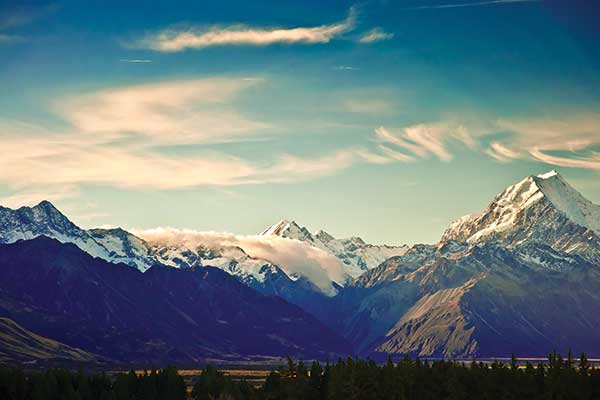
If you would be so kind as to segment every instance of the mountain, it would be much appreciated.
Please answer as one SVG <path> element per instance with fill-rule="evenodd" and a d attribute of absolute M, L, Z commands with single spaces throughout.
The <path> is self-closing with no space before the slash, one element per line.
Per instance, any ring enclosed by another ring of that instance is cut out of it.
<path fill-rule="evenodd" d="M 148 242 L 120 228 L 86 230 L 79 228 L 49 202 L 44 201 L 33 207 L 22 207 L 18 209 L 0 208 L 0 243 L 13 243 L 18 240 L 35 238 L 42 235 L 56 239 L 63 243 L 72 243 L 89 254 L 112 263 L 124 263 L 143 272 L 155 265 L 186 269 L 210 266 L 220 268 L 246 285 L 266 295 L 277 296 L 310 311 L 319 309 L 337 291 L 335 283 L 325 292 L 306 276 L 296 273 L 287 265 L 287 273 L 282 267 L 267 260 L 249 256 L 241 247 L 233 245 L 216 244 L 209 241 L 201 242 L 181 240 L 152 241 Z"/>
<path fill-rule="evenodd" d="M 265 294 L 278 296 L 309 309 L 318 307 L 324 296 L 331 296 L 336 293 L 337 283 L 330 281 L 327 287 L 319 286 L 304 274 L 296 272 L 290 265 L 280 266 L 266 259 L 251 257 L 240 247 L 236 245 L 216 244 L 208 241 L 202 243 L 167 240 L 154 240 L 150 243 L 120 228 L 86 230 L 79 228 L 49 202 L 43 201 L 34 207 L 22 207 L 16 210 L 0 207 L 0 243 L 12 243 L 20 239 L 31 239 L 42 235 L 56 239 L 64 243 L 72 243 L 92 255 L 113 263 L 124 263 L 143 272 L 155 265 L 160 265 L 178 268 L 192 268 L 198 266 L 213 266 L 221 269 L 234 276 L 241 282 Z"/>
<path fill-rule="evenodd" d="M 48 202 L 15 210 L 0 208 L 0 248 L 0 314 L 27 331 L 89 353 L 117 361 L 193 363 L 209 359 L 247 360 L 286 355 L 325 357 L 353 352 L 376 358 L 391 354 L 436 357 L 465 357 L 542 356 L 555 348 L 564 353 L 570 348 L 600 357 L 596 344 L 600 342 L 600 207 L 587 200 L 555 171 L 542 175 L 530 176 L 500 192 L 482 212 L 453 221 L 438 243 L 398 247 L 368 245 L 359 238 L 337 239 L 323 231 L 313 233 L 292 221 L 283 221 L 254 236 L 185 231 L 141 238 L 121 229 L 85 231 L 74 225 Z"/>
<path fill-rule="evenodd" d="M 84 363 L 96 363 L 102 361 L 102 358 L 79 349 L 68 346 L 51 339 L 40 336 L 24 328 L 12 320 L 7 318 L 0 317 L 0 364 L 13 362 L 24 363 L 75 363 L 79 364 Z"/>
<path fill-rule="evenodd" d="M 494 241 L 510 247 L 516 246 L 524 242 L 535 242 L 547 244 L 556 250 L 580 255 L 592 262 L 600 263 L 600 206 L 594 204 L 585 198 L 563 179 L 561 175 L 554 170 L 546 174 L 528 177 L 500 193 L 482 213 L 463 217 L 451 224 L 444 234 L 442 240 L 453 240 L 473 243 Z"/>
<path fill-rule="evenodd" d="M 482 213 L 462 218 L 450 226 L 438 244 L 413 246 L 402 255 L 390 258 L 379 266 L 366 272 L 344 288 L 334 301 L 339 317 L 331 323 L 364 355 L 406 354 L 435 357 L 503 357 L 514 353 L 520 356 L 542 356 L 553 349 L 565 352 L 570 348 L 599 355 L 596 343 L 600 343 L 600 282 L 599 243 L 597 233 L 599 208 L 584 198 L 555 171 L 541 175 L 528 177 L 498 194 Z"/>
<path fill-rule="evenodd" d="M 289 221 L 284 219 L 261 232 L 261 235 L 268 236 L 272 235 L 302 241 L 330 253 L 341 261 L 346 268 L 346 272 L 352 277 L 357 277 L 367 270 L 376 267 L 382 262 L 391 257 L 404 254 L 407 250 L 409 246 L 397 246 L 377 245 L 367 244 L 359 237 L 354 237 L 343 239 L 337 239 L 321 229 L 313 234 L 304 227 L 300 227 L 295 221 Z"/>
<path fill-rule="evenodd" d="M 22 207 L 15 210 L 0 206 L 0 243 L 13 243 L 19 240 L 28 240 L 42 235 L 53 238 L 63 243 L 72 243 L 91 255 L 112 262 L 122 262 L 143 271 L 156 263 L 146 246 L 144 241 L 121 229 L 112 229 L 108 230 L 98 229 L 87 231 L 78 227 L 65 216 L 48 201 L 43 201 L 33 207 Z"/>
<path fill-rule="evenodd" d="M 143 273 L 122 264 L 114 264 L 91 256 L 72 244 L 64 244 L 43 235 L 33 239 L 0 246 L 0 315 L 11 319 L 23 327 L 47 338 L 123 363 L 160 364 L 171 362 L 181 365 L 190 365 L 210 359 L 231 360 L 248 360 L 285 356 L 326 358 L 351 351 L 345 341 L 300 308 L 278 298 L 260 294 L 219 269 L 210 267 L 186 269 L 153 267 Z"/>
<path fill-rule="evenodd" d="M 232 245 L 212 244 L 208 241 L 201 243 L 196 243 L 192 240 L 160 240 L 150 239 L 147 243 L 157 262 L 163 265 L 185 269 L 207 266 L 216 267 L 228 273 L 246 285 L 266 295 L 278 296 L 309 311 L 319 308 L 323 302 L 327 301 L 328 295 L 307 278 L 298 274 L 287 273 L 281 267 L 266 260 L 249 256 L 241 247 Z"/>

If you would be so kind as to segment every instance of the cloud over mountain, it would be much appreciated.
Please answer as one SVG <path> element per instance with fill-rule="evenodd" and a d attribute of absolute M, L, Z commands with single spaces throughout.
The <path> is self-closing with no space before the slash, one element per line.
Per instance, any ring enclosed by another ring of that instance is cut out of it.
<path fill-rule="evenodd" d="M 331 285 L 332 281 L 342 285 L 347 276 L 341 263 L 336 257 L 322 250 L 312 246 L 302 241 L 274 236 L 250 235 L 238 235 L 220 232 L 204 232 L 192 230 L 163 227 L 146 230 L 131 230 L 134 234 L 142 238 L 151 244 L 156 243 L 163 245 L 184 245 L 192 249 L 202 246 L 209 248 L 220 248 L 234 246 L 242 248 L 246 253 L 252 257 L 266 260 L 279 266 L 289 275 L 299 275 L 307 278 L 326 293 L 330 293 L 333 289 Z"/>

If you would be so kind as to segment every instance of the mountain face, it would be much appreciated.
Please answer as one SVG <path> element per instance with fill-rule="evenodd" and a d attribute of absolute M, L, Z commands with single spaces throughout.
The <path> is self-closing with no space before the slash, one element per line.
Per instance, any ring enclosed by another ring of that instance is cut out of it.
<path fill-rule="evenodd" d="M 64 244 L 44 236 L 0 246 L 0 314 L 16 322 L 24 328 L 44 337 L 120 362 L 131 363 L 160 363 L 175 362 L 181 365 L 188 365 L 210 359 L 254 359 L 287 355 L 326 358 L 334 354 L 344 354 L 350 351 L 345 341 L 301 309 L 276 297 L 265 296 L 242 284 L 220 269 L 207 267 L 183 270 L 174 268 L 154 267 L 143 273 L 122 264 L 114 264 L 92 257 L 72 244 Z"/>
<path fill-rule="evenodd" d="M 441 357 L 464 357 L 509 356 L 513 353 L 523 356 L 540 356 L 555 348 L 565 353 L 569 348 L 599 354 L 595 343 L 600 343 L 600 282 L 599 243 L 597 233 L 599 208 L 582 197 L 555 172 L 538 176 L 531 176 L 501 192 L 481 214 L 465 217 L 452 224 L 436 246 L 420 245 L 412 247 L 403 255 L 390 258 L 378 267 L 368 271 L 345 288 L 336 299 L 340 316 L 333 325 L 348 338 L 360 353 L 369 355 L 400 354 Z"/>
<path fill-rule="evenodd" d="M 308 231 L 305 227 L 301 227 L 293 221 L 281 220 L 280 222 L 264 230 L 261 234 L 267 236 L 274 235 L 282 237 L 306 242 L 313 246 L 328 252 L 340 260 L 346 268 L 346 272 L 353 278 L 360 276 L 364 271 L 376 267 L 382 262 L 391 257 L 404 254 L 407 250 L 409 246 L 389 246 L 385 245 L 381 246 L 368 244 L 358 237 L 353 237 L 345 239 L 337 239 L 325 231 L 320 230 L 313 234 Z"/>
<path fill-rule="evenodd" d="M 453 240 L 473 243 L 493 241 L 512 248 L 524 242 L 532 242 L 544 243 L 559 251 L 580 255 L 593 262 L 600 263 L 600 206 L 595 205 L 586 199 L 564 180 L 555 170 L 546 174 L 528 177 L 499 194 L 482 213 L 464 217 L 453 223 L 444 234 L 442 240 Z"/>
<path fill-rule="evenodd" d="M 161 241 L 149 241 L 148 245 L 157 262 L 163 265 L 186 269 L 207 266 L 216 267 L 235 277 L 239 281 L 263 294 L 280 297 L 309 311 L 319 308 L 323 302 L 328 302 L 328 296 L 324 293 L 308 279 L 302 276 L 286 273 L 281 267 L 266 260 L 251 257 L 241 248 L 237 246 L 220 246 L 194 245 L 184 242 L 174 244 Z"/>
<path fill-rule="evenodd" d="M 64 243 L 72 243 L 91 255 L 112 262 L 122 262 L 144 271 L 157 262 L 149 253 L 144 241 L 121 229 L 112 229 L 108 230 L 98 229 L 87 231 L 80 228 L 73 223 L 58 210 L 49 201 L 43 201 L 33 207 L 22 207 L 15 210 L 8 208 L 0 207 L 0 243 L 13 243 L 19 240 L 28 240 L 42 235 L 53 238 Z"/>
<path fill-rule="evenodd" d="M 58 342 L 38 335 L 24 328 L 12 320 L 7 318 L 0 318 L 0 363 L 5 364 L 9 364 L 13 362 L 34 364 L 48 364 L 55 363 L 60 364 L 71 363 L 80 365 L 83 363 L 95 363 L 103 361 L 100 357 L 76 348 L 71 347 Z"/>
<path fill-rule="evenodd" d="M 179 242 L 165 241 L 156 241 L 148 242 L 120 228 L 83 230 L 73 223 L 50 203 L 45 200 L 34 207 L 23 207 L 16 210 L 0 207 L 0 243 L 12 243 L 20 239 L 26 240 L 43 235 L 56 239 L 64 243 L 73 243 L 86 252 L 92 255 L 113 263 L 124 263 L 143 272 L 155 265 L 160 265 L 178 268 L 192 268 L 200 266 L 213 266 L 221 269 L 232 275 L 245 284 L 265 294 L 278 296 L 307 309 L 318 308 L 325 297 L 333 296 L 337 291 L 338 284 L 332 280 L 326 291 L 302 273 L 294 273 L 292 268 L 275 264 L 267 260 L 249 256 L 240 246 L 209 243 L 189 243 L 184 240 Z"/>

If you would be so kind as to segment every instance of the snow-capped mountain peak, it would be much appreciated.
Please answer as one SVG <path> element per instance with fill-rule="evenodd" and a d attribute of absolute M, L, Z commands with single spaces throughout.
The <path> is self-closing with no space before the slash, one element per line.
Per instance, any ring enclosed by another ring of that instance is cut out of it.
<path fill-rule="evenodd" d="M 536 184 L 540 191 L 552 204 L 566 215 L 571 220 L 581 226 L 588 228 L 600 236 L 600 206 L 594 204 L 583 196 L 565 180 L 562 177 L 559 173 L 554 170 L 548 173 L 540 175 L 534 178 Z"/>
<path fill-rule="evenodd" d="M 289 239 L 293 239 L 305 242 L 317 248 L 325 251 L 336 257 L 343 264 L 348 275 L 352 277 L 356 277 L 360 275 L 366 270 L 376 267 L 381 263 L 390 257 L 403 254 L 408 247 L 406 246 L 378 246 L 365 243 L 360 237 L 352 237 L 344 239 L 338 239 L 323 230 L 319 230 L 312 234 L 306 227 L 299 226 L 296 222 L 284 219 L 264 230 L 261 235 L 274 235 Z"/>
<path fill-rule="evenodd" d="M 269 227 L 262 232 L 261 231 L 261 235 L 266 236 L 277 236 L 304 241 L 312 241 L 313 239 L 311 233 L 304 227 L 299 226 L 296 222 L 292 220 L 282 219 L 277 223 Z"/>
<path fill-rule="evenodd" d="M 524 242 L 535 241 L 553 246 L 557 250 L 572 252 L 583 252 L 595 259 L 600 245 L 600 206 L 594 204 L 585 198 L 575 189 L 555 170 L 541 175 L 532 175 L 509 187 L 495 197 L 488 207 L 481 213 L 463 217 L 451 224 L 444 234 L 443 240 L 454 240 L 472 243 L 491 240 L 503 242 L 510 245 L 517 245 Z"/>

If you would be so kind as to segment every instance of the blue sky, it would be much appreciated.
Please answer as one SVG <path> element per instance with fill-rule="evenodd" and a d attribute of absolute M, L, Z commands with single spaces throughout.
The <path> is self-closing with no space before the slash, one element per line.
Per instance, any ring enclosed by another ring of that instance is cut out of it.
<path fill-rule="evenodd" d="M 544 1 L 392 0 L 352 2 L 171 2 L 80 2 L 76 1 L 0 3 L 0 203 L 12 207 L 49 199 L 82 226 L 118 225 L 140 229 L 165 226 L 252 234 L 284 217 L 314 229 L 322 228 L 337 236 L 359 235 L 371 242 L 393 244 L 436 241 L 452 219 L 482 209 L 497 192 L 527 175 L 557 169 L 588 198 L 600 204 L 600 30 L 594 22 L 600 15 L 599 7 L 578 1 Z"/>

